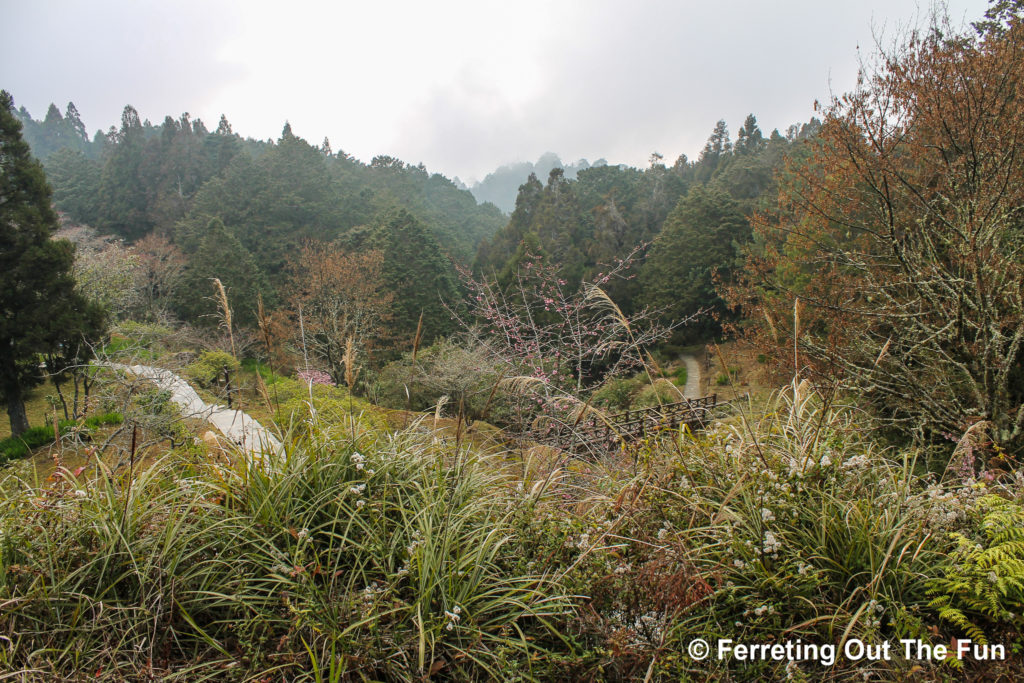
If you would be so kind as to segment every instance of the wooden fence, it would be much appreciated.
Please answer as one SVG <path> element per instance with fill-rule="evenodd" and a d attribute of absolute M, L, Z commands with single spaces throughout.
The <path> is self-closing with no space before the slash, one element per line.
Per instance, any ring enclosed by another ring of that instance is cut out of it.
<path fill-rule="evenodd" d="M 609 415 L 605 418 L 590 416 L 573 425 L 559 423 L 535 430 L 526 435 L 528 440 L 562 449 L 574 454 L 594 454 L 616 449 L 620 444 L 632 442 L 668 429 L 676 429 L 684 425 L 693 430 L 703 429 L 717 405 L 717 395 L 702 397 Z"/>

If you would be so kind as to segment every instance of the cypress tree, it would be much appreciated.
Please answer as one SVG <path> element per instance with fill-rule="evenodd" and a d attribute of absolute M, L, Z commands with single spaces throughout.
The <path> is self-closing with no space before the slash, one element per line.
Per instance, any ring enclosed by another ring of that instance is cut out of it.
<path fill-rule="evenodd" d="M 102 314 L 75 291 L 72 273 L 73 246 L 65 240 L 55 241 L 50 238 L 58 226 L 58 219 L 51 205 L 51 191 L 40 163 L 33 158 L 21 134 L 21 124 L 14 114 L 12 97 L 5 91 L 0 91 L 0 399 L 6 407 L 13 435 L 18 435 L 29 427 L 24 402 L 26 389 L 41 380 L 40 365 L 42 354 L 53 352 L 80 338 L 88 320 L 96 335 L 100 332 Z"/>

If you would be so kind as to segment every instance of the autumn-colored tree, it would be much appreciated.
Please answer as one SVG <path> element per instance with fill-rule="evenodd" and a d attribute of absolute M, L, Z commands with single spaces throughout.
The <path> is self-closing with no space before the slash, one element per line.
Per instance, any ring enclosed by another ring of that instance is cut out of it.
<path fill-rule="evenodd" d="M 139 290 L 140 304 L 146 316 L 157 317 L 170 308 L 175 292 L 182 282 L 187 262 L 185 255 L 165 237 L 154 233 L 151 233 L 135 243 L 132 248 L 137 258 L 136 285 Z"/>
<path fill-rule="evenodd" d="M 293 316 L 297 319 L 301 307 L 307 349 L 327 366 L 333 380 L 339 384 L 346 381 L 346 373 L 354 380 L 358 372 L 358 357 L 365 354 L 375 338 L 381 337 L 394 294 L 385 291 L 383 272 L 383 254 L 379 251 L 348 253 L 337 246 L 311 241 L 304 243 L 298 255 L 290 261 L 291 287 L 287 300 Z M 294 332 L 300 332 L 297 324 Z"/>
<path fill-rule="evenodd" d="M 1024 164 L 1024 26 L 1016 13 L 1005 14 L 975 35 L 956 34 L 947 27 L 911 36 L 898 54 L 883 55 L 878 69 L 853 92 L 833 102 L 822 125 L 818 147 L 808 162 L 789 168 L 783 179 L 776 211 L 758 218 L 746 276 L 731 292 L 732 303 L 742 305 L 754 332 L 788 371 L 829 373 L 873 403 L 877 414 L 907 432 L 930 438 L 961 433 L 969 424 L 984 420 L 993 440 L 1008 450 L 1020 450 L 1024 440 Z M 794 297 L 800 300 L 798 321 L 793 321 Z"/>

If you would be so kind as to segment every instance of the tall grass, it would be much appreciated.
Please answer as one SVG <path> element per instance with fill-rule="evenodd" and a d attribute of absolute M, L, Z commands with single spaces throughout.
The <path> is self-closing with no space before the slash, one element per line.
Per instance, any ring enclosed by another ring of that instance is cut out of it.
<path fill-rule="evenodd" d="M 677 457 L 678 470 L 665 491 L 678 507 L 676 532 L 706 576 L 714 576 L 715 590 L 703 610 L 675 623 L 676 638 L 731 638 L 736 642 L 778 641 L 801 638 L 805 642 L 842 644 L 853 636 L 870 643 L 901 638 L 927 638 L 935 616 L 927 609 L 928 579 L 941 571 L 949 546 L 936 511 L 940 489 L 929 476 L 918 476 L 914 453 L 888 450 L 878 446 L 858 422 L 852 409 L 835 406 L 796 381 L 760 415 L 712 430 L 706 439 L 684 439 Z M 794 669 L 783 664 L 754 665 L 748 673 L 775 677 L 794 676 Z M 906 663 L 861 663 L 861 675 L 892 675 Z M 804 665 L 811 676 L 820 667 Z"/>
<path fill-rule="evenodd" d="M 511 571 L 520 552 L 509 519 L 520 503 L 501 467 L 416 431 L 355 439 L 307 429 L 276 459 L 258 467 L 240 461 L 235 469 L 189 466 L 170 456 L 129 481 L 106 472 L 85 484 L 65 473 L 59 487 L 30 489 L 5 500 L 0 532 L 0 631 L 12 635 L 0 654 L 0 665 L 29 679 L 48 680 L 74 672 L 117 681 L 153 675 L 189 680 L 234 669 L 255 677 L 271 675 L 293 680 L 338 680 L 359 673 L 378 679 L 407 680 L 432 673 L 459 680 L 500 678 L 514 673 L 528 677 L 536 633 L 551 635 L 550 617 L 568 612 L 572 603 L 552 577 Z"/>
<path fill-rule="evenodd" d="M 195 462 L 173 453 L 129 479 L 100 466 L 88 481 L 62 470 L 55 484 L 0 486 L 0 521 L 0 671 L 24 680 L 346 680 L 895 680 L 911 675 L 944 676 L 938 663 L 904 661 L 816 663 L 692 661 L 685 651 L 690 639 L 837 644 L 855 637 L 871 643 L 915 637 L 941 644 L 963 635 L 963 624 L 1003 639 L 1018 622 L 1020 599 L 1015 583 L 988 591 L 999 601 L 996 621 L 970 597 L 974 585 L 1019 574 L 1019 533 L 1003 530 L 1020 519 L 1024 474 L 998 482 L 960 468 L 948 481 L 920 472 L 913 453 L 880 447 L 855 413 L 795 383 L 765 406 L 695 435 L 685 430 L 632 445 L 632 450 L 597 461 L 574 461 L 539 449 L 517 476 L 500 456 L 483 455 L 430 428 L 430 417 L 392 434 L 353 414 L 345 422 L 318 395 L 308 394 L 317 411 L 295 412 L 282 452 L 253 461 L 240 457 L 228 466 Z M 1012 515 L 991 513 L 994 491 L 1015 501 Z"/>
<path fill-rule="evenodd" d="M 9 647 L 0 649 L 0 662 L 7 671 L 19 671 L 27 679 L 54 680 L 74 671 L 111 679 L 148 675 L 162 662 L 186 662 L 212 654 L 201 632 L 188 625 L 206 622 L 231 609 L 234 601 L 227 597 L 239 583 L 236 568 L 223 554 L 229 551 L 231 538 L 238 534 L 237 521 L 208 499 L 211 488 L 199 480 L 178 478 L 179 464 L 167 457 L 140 473 L 129 487 L 126 476 L 115 476 L 99 462 L 100 474 L 85 485 L 63 470 L 56 485 L 38 489 L 27 488 L 4 500 L 0 536 L 0 631 L 10 635 Z"/>

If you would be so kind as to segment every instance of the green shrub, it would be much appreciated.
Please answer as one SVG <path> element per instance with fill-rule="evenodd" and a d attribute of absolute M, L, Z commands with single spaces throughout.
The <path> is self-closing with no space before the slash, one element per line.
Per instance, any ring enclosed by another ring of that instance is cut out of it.
<path fill-rule="evenodd" d="M 229 353 L 222 351 L 205 351 L 197 359 L 186 368 L 186 374 L 204 388 L 209 389 L 217 385 L 238 371 L 241 365 L 237 359 Z"/>
<path fill-rule="evenodd" d="M 129 357 L 141 360 L 154 360 L 166 351 L 165 345 L 168 338 L 173 335 L 173 331 L 168 327 L 159 324 L 143 323 L 132 321 L 122 321 L 113 331 L 109 341 L 102 350 L 101 354 L 110 357 Z"/>
<path fill-rule="evenodd" d="M 0 463 L 25 457 L 33 450 L 54 441 L 54 431 L 51 425 L 30 428 L 17 437 L 12 436 L 0 441 Z"/>
<path fill-rule="evenodd" d="M 683 400 L 683 392 L 670 381 L 666 380 L 656 380 L 654 384 L 648 384 L 641 389 L 634 399 L 631 406 L 633 408 L 644 408 L 673 403 Z"/>
<path fill-rule="evenodd" d="M 688 378 L 688 372 L 687 368 L 684 364 L 676 370 L 673 375 L 673 382 L 679 386 L 685 386 Z"/>
<path fill-rule="evenodd" d="M 612 378 L 594 393 L 593 400 L 595 405 L 623 409 L 629 408 L 633 397 L 642 386 L 642 382 L 637 378 Z"/>
<path fill-rule="evenodd" d="M 351 395 L 347 388 L 318 384 L 312 385 L 312 400 L 316 411 L 311 411 L 309 385 L 302 381 L 290 378 L 281 378 L 276 382 L 272 396 L 276 399 L 279 409 L 274 419 L 283 430 L 287 430 L 293 425 L 305 425 L 304 429 L 313 428 L 314 424 L 326 427 L 338 427 L 386 430 L 387 421 L 379 409 L 366 401 Z M 312 422 L 313 412 L 315 412 L 317 423 Z"/>
<path fill-rule="evenodd" d="M 871 642 L 901 638 L 931 639 L 926 627 L 928 577 L 935 576 L 945 557 L 946 544 L 937 540 L 936 531 L 950 521 L 935 514 L 938 509 L 961 509 L 963 498 L 950 497 L 915 474 L 914 454 L 883 450 L 874 445 L 851 411 L 829 408 L 802 385 L 777 398 L 761 418 L 749 417 L 742 427 L 717 426 L 703 436 L 681 438 L 673 482 L 665 484 L 667 531 L 680 541 L 714 591 L 700 609 L 674 623 L 671 634 L 681 648 L 692 638 L 731 638 L 736 642 L 769 642 L 785 632 L 787 638 L 822 644 L 853 636 Z M 743 671 L 743 679 L 786 677 L 785 664 L 759 663 Z"/>
<path fill-rule="evenodd" d="M 450 404 L 455 410 L 461 404 L 467 415 L 474 419 L 482 417 L 486 409 L 489 419 L 495 418 L 495 409 L 503 403 L 504 393 L 494 387 L 502 375 L 485 348 L 469 347 L 448 339 L 441 339 L 430 346 L 420 350 L 414 362 L 410 353 L 384 367 L 367 387 L 367 393 L 375 403 L 395 409 L 426 410 L 433 408 L 442 396 L 447 396 Z"/>
<path fill-rule="evenodd" d="M 260 375 L 264 382 L 268 387 L 284 377 L 277 374 L 267 365 L 252 358 L 246 358 L 241 361 L 241 367 L 245 370 L 252 373 Z"/>
<path fill-rule="evenodd" d="M 111 412 L 105 414 L 90 416 L 84 420 L 85 426 L 94 429 L 103 426 L 109 426 L 122 424 L 124 420 L 123 415 L 117 412 Z M 64 424 L 62 421 L 62 430 Z"/>

